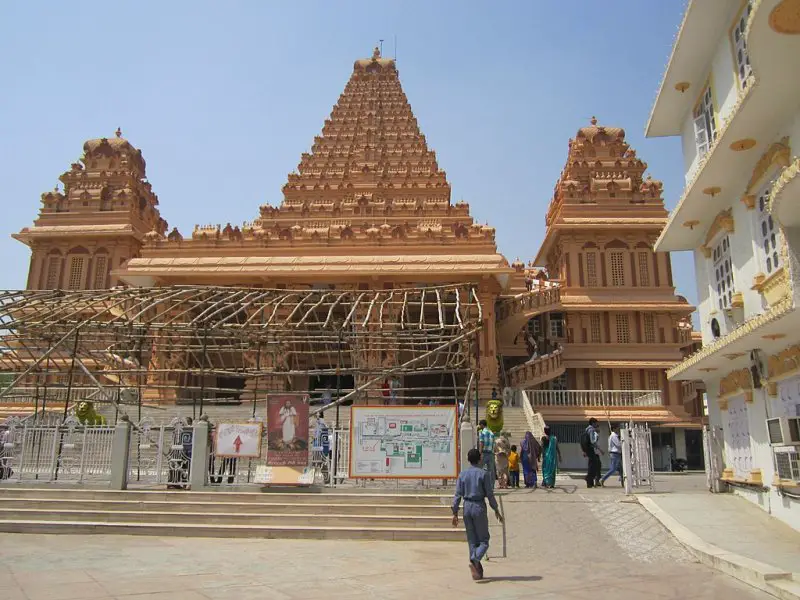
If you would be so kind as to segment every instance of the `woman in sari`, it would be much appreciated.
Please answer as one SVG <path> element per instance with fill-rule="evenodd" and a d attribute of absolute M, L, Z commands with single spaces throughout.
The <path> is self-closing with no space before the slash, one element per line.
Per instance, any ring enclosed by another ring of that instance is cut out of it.
<path fill-rule="evenodd" d="M 530 431 L 525 434 L 525 436 L 521 444 L 521 458 L 525 487 L 528 488 L 537 487 L 537 474 L 539 457 L 541 453 L 541 447 Z"/>
<path fill-rule="evenodd" d="M 542 463 L 543 483 L 543 487 L 554 488 L 558 464 L 561 458 L 557 437 L 550 433 L 550 428 L 546 426 L 544 429 L 544 435 L 542 439 L 543 459 Z"/>

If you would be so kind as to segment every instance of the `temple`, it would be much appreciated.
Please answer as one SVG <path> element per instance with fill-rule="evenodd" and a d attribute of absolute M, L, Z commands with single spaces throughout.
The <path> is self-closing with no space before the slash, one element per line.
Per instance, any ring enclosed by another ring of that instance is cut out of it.
<path fill-rule="evenodd" d="M 511 265 L 497 249 L 494 227 L 474 221 L 467 202 L 452 203 L 449 182 L 420 129 L 402 88 L 395 62 L 376 50 L 370 58 L 357 60 L 347 85 L 312 146 L 285 182 L 281 204 L 260 206 L 252 221 L 237 225 L 196 225 L 191 234 L 170 229 L 158 211 L 158 199 L 147 182 L 143 154 L 120 134 L 85 142 L 83 157 L 60 177 L 65 190 L 44 193 L 39 218 L 13 237 L 30 246 L 32 254 L 27 287 L 31 290 L 98 290 L 116 286 L 150 288 L 191 285 L 308 292 L 322 305 L 327 293 L 352 294 L 352 313 L 367 323 L 374 306 L 408 290 L 437 290 L 440 323 L 459 316 L 458 295 L 453 308 L 438 298 L 440 286 L 468 286 L 481 316 L 473 345 L 467 351 L 473 376 L 454 371 L 446 386 L 438 375 L 415 374 L 400 379 L 401 401 L 415 404 L 419 397 L 474 393 L 484 400 L 506 388 L 530 390 L 533 406 L 548 421 L 563 427 L 565 444 L 577 443 L 574 431 L 587 417 L 645 421 L 662 427 L 664 442 L 680 455 L 692 452 L 685 430 L 698 431 L 702 412 L 695 385 L 667 382 L 664 371 L 679 362 L 696 344 L 688 317 L 694 308 L 674 292 L 668 253 L 653 253 L 653 244 L 666 220 L 660 183 L 644 175 L 646 166 L 627 144 L 621 129 L 593 124 L 578 131 L 546 216 L 547 234 L 536 259 L 527 266 L 517 258 Z M 281 356 L 296 366 L 288 376 L 260 378 L 204 377 L 201 388 L 207 395 L 232 402 L 245 401 L 266 390 L 318 391 L 331 386 L 330 377 L 310 375 L 309 355 Z M 182 402 L 196 388 L 170 374 L 166 359 L 153 350 L 143 396 L 152 403 Z M 357 389 L 373 374 L 404 359 L 378 344 L 348 354 L 344 361 L 363 361 L 365 368 L 346 384 Z M 374 384 L 355 401 L 370 402 L 386 396 L 385 388 Z M 417 293 L 420 326 L 436 302 Z M 284 296 L 274 311 L 289 311 L 291 300 Z M 513 424 L 520 407 L 509 407 L 507 421 Z M 357 297 L 374 293 L 368 310 Z"/>

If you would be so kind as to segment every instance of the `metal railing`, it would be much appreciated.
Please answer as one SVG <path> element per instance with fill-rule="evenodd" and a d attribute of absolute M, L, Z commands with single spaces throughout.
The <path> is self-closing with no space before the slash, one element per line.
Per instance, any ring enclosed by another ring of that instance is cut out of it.
<path fill-rule="evenodd" d="M 662 405 L 662 395 L 660 390 L 535 390 L 527 392 L 533 407 L 585 407 L 596 407 L 600 408 L 617 407 L 654 407 Z"/>

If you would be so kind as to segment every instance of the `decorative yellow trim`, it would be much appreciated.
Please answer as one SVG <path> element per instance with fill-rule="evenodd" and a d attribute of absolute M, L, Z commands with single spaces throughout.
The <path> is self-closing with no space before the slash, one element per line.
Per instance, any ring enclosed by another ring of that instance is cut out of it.
<path fill-rule="evenodd" d="M 800 174 L 800 157 L 794 159 L 781 173 L 773 185 L 770 192 L 770 213 L 774 212 L 774 208 L 777 204 L 782 193 L 786 186 Z"/>
<path fill-rule="evenodd" d="M 777 397 L 778 393 L 777 382 L 767 382 L 767 392 L 770 397 Z"/>
<path fill-rule="evenodd" d="M 746 368 L 742 368 L 731 372 L 720 380 L 720 398 L 726 399 L 744 393 L 746 401 L 752 402 L 752 398 L 753 382 L 750 370 Z"/>
<path fill-rule="evenodd" d="M 756 199 L 755 195 L 751 194 L 747 194 L 741 197 L 741 201 L 745 206 L 747 210 L 753 210 L 755 207 Z"/>
<path fill-rule="evenodd" d="M 667 378 L 672 379 L 718 352 L 728 345 L 746 336 L 760 328 L 783 316 L 793 310 L 792 298 L 784 298 L 784 299 L 765 312 L 745 322 L 730 333 L 707 345 L 667 371 Z"/>
<path fill-rule="evenodd" d="M 744 300 L 742 292 L 738 292 L 733 295 L 731 301 L 731 306 L 734 308 L 744 308 Z"/>
<path fill-rule="evenodd" d="M 753 148 L 757 144 L 756 140 L 749 138 L 743 138 L 743 139 L 732 142 L 729 147 L 733 151 L 739 152 L 748 150 Z"/>
<path fill-rule="evenodd" d="M 757 468 L 751 470 L 749 476 L 747 477 L 747 481 L 754 484 L 763 485 L 763 481 L 761 469 Z"/>
<path fill-rule="evenodd" d="M 776 383 L 781 380 L 789 377 L 800 371 L 800 344 L 795 344 L 786 348 L 774 355 L 769 356 L 767 360 L 767 371 L 770 383 Z"/>
<path fill-rule="evenodd" d="M 703 194 L 711 196 L 713 198 L 723 190 L 720 186 L 710 186 L 702 190 Z"/>
<path fill-rule="evenodd" d="M 674 85 L 674 89 L 675 89 L 680 92 L 683 93 L 689 88 L 691 84 L 688 82 L 682 81 L 684 82 L 679 82 Z"/>
<path fill-rule="evenodd" d="M 787 270 L 782 266 L 762 282 L 759 290 L 764 297 L 769 306 L 773 306 L 790 295 L 790 284 Z"/>
<path fill-rule="evenodd" d="M 751 177 L 746 187 L 745 194 L 751 194 L 755 192 L 764 177 L 773 166 L 788 167 L 791 162 L 791 149 L 789 145 L 789 137 L 785 136 L 779 141 L 772 144 L 764 153 L 760 158 L 753 170 Z"/>
<path fill-rule="evenodd" d="M 709 247 L 704 245 L 700 248 L 703 254 L 706 259 L 710 259 L 712 255 L 712 249 Z"/>
<path fill-rule="evenodd" d="M 725 468 L 722 474 L 721 479 L 728 481 L 732 481 L 735 479 L 734 472 L 732 468 Z"/>
<path fill-rule="evenodd" d="M 727 411 L 728 409 L 728 399 L 718 398 L 718 402 L 720 409 L 720 410 Z"/>
<path fill-rule="evenodd" d="M 760 272 L 759 272 L 754 275 L 751 290 L 760 291 L 763 284 L 766 279 L 766 275 Z"/>
<path fill-rule="evenodd" d="M 705 245 L 709 246 L 711 242 L 721 230 L 729 233 L 733 233 L 735 230 L 734 220 L 732 214 L 732 208 L 728 208 L 727 210 L 720 211 L 716 216 L 709 229 L 705 239 Z"/>

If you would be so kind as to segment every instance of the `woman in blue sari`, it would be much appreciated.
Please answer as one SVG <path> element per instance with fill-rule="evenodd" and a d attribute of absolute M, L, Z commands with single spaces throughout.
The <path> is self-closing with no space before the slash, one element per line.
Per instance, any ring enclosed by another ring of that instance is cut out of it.
<path fill-rule="evenodd" d="M 537 485 L 537 474 L 539 458 L 542 449 L 530 431 L 525 434 L 525 436 L 521 443 L 521 458 L 525 488 L 535 488 Z"/>
<path fill-rule="evenodd" d="M 558 446 L 558 441 L 556 436 L 550 433 L 550 428 L 546 426 L 544 429 L 544 434 L 541 445 L 543 449 L 542 474 L 543 476 L 543 487 L 554 488 L 558 465 L 561 459 L 560 450 Z"/>

